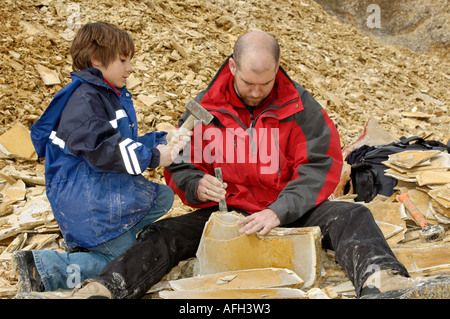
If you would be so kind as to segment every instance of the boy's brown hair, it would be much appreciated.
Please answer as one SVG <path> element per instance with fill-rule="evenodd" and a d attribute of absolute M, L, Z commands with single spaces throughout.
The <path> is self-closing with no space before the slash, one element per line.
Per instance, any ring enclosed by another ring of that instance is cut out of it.
<path fill-rule="evenodd" d="M 118 57 L 116 56 L 133 57 L 135 48 L 133 40 L 130 34 L 114 25 L 106 22 L 97 22 L 84 25 L 77 33 L 72 43 L 70 52 L 73 60 L 72 67 L 74 71 L 81 70 L 92 67 L 91 58 L 93 58 L 101 62 L 102 65 L 106 67 Z"/>

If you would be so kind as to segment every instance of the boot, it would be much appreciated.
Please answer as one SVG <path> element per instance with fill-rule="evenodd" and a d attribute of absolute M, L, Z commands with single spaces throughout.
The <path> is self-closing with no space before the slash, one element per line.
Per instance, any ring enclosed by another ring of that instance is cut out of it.
<path fill-rule="evenodd" d="M 113 299 L 113 296 L 109 290 L 105 286 L 98 282 L 89 279 L 84 282 L 80 288 L 76 288 L 73 290 L 62 290 L 43 292 L 38 292 L 18 293 L 14 299 Z"/>
<path fill-rule="evenodd" d="M 32 251 L 17 251 L 13 253 L 13 255 L 15 264 L 19 274 L 19 285 L 18 292 L 27 292 L 36 291 L 40 292 L 45 291 L 45 289 L 40 276 L 37 270 L 34 259 Z"/>
<path fill-rule="evenodd" d="M 361 291 L 361 299 L 450 299 L 450 277 L 446 276 L 436 276 L 432 278 L 417 277 L 417 278 L 406 277 L 402 275 L 397 271 L 391 270 L 381 270 L 369 276 Z"/>

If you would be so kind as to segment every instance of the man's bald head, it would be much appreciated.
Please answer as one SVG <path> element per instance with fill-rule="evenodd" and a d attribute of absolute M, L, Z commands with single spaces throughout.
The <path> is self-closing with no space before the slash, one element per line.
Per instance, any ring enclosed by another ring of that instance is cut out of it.
<path fill-rule="evenodd" d="M 229 59 L 229 67 L 231 72 L 234 77 L 233 82 L 235 91 L 246 106 L 255 107 L 261 104 L 270 93 L 274 86 L 279 68 L 279 46 L 277 41 L 271 36 L 263 32 L 255 31 L 243 35 L 237 40 L 234 49 L 233 57 Z"/>
<path fill-rule="evenodd" d="M 253 31 L 243 35 L 239 37 L 234 46 L 233 58 L 238 68 L 242 65 L 244 58 L 253 60 L 257 57 L 267 56 L 272 57 L 274 62 L 273 66 L 277 66 L 280 58 L 280 50 L 279 45 L 276 39 L 272 36 L 264 32 L 258 31 Z M 262 67 L 260 66 L 256 65 L 253 67 Z M 264 66 L 268 66 L 266 63 Z"/>

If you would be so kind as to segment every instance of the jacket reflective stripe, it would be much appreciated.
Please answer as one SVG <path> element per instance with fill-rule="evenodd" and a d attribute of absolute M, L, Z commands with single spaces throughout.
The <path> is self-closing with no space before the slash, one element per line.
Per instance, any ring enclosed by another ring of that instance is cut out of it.
<path fill-rule="evenodd" d="M 57 145 L 62 149 L 64 149 L 65 145 L 65 142 L 61 139 L 56 136 L 56 131 L 52 131 L 49 137 L 50 140 L 52 140 L 52 143 Z"/>
<path fill-rule="evenodd" d="M 112 126 L 112 127 L 116 129 L 118 126 L 118 120 L 122 118 L 127 117 L 125 110 L 117 110 L 116 113 L 116 118 L 110 121 L 110 123 Z"/>
<path fill-rule="evenodd" d="M 126 169 L 129 174 L 134 175 L 141 174 L 142 172 L 135 151 L 136 148 L 142 145 L 141 143 L 137 142 L 135 142 L 129 138 L 126 138 L 125 140 L 120 143 L 119 144 L 120 149 L 123 160 L 125 164 Z"/>
<path fill-rule="evenodd" d="M 142 172 L 141 168 L 140 167 L 138 159 L 136 155 L 135 150 L 136 148 L 142 145 L 141 143 L 137 142 L 134 143 L 127 147 L 130 154 L 131 159 L 133 164 L 134 169 L 136 174 L 141 174 Z"/>

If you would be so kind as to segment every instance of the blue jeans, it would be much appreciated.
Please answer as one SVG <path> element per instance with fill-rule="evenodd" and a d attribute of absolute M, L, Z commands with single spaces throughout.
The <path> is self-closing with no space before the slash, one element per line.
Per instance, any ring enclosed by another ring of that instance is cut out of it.
<path fill-rule="evenodd" d="M 72 289 L 85 280 L 99 274 L 108 263 L 127 250 L 136 240 L 137 234 L 146 226 L 150 224 L 168 212 L 172 206 L 174 197 L 173 191 L 167 186 L 163 185 L 159 185 L 159 194 L 157 202 L 155 206 L 151 208 L 147 215 L 138 223 L 128 231 L 110 241 L 91 248 L 86 252 L 76 252 L 70 253 L 51 250 L 34 250 L 33 253 L 35 264 L 46 291 L 51 291 L 59 289 Z"/>

